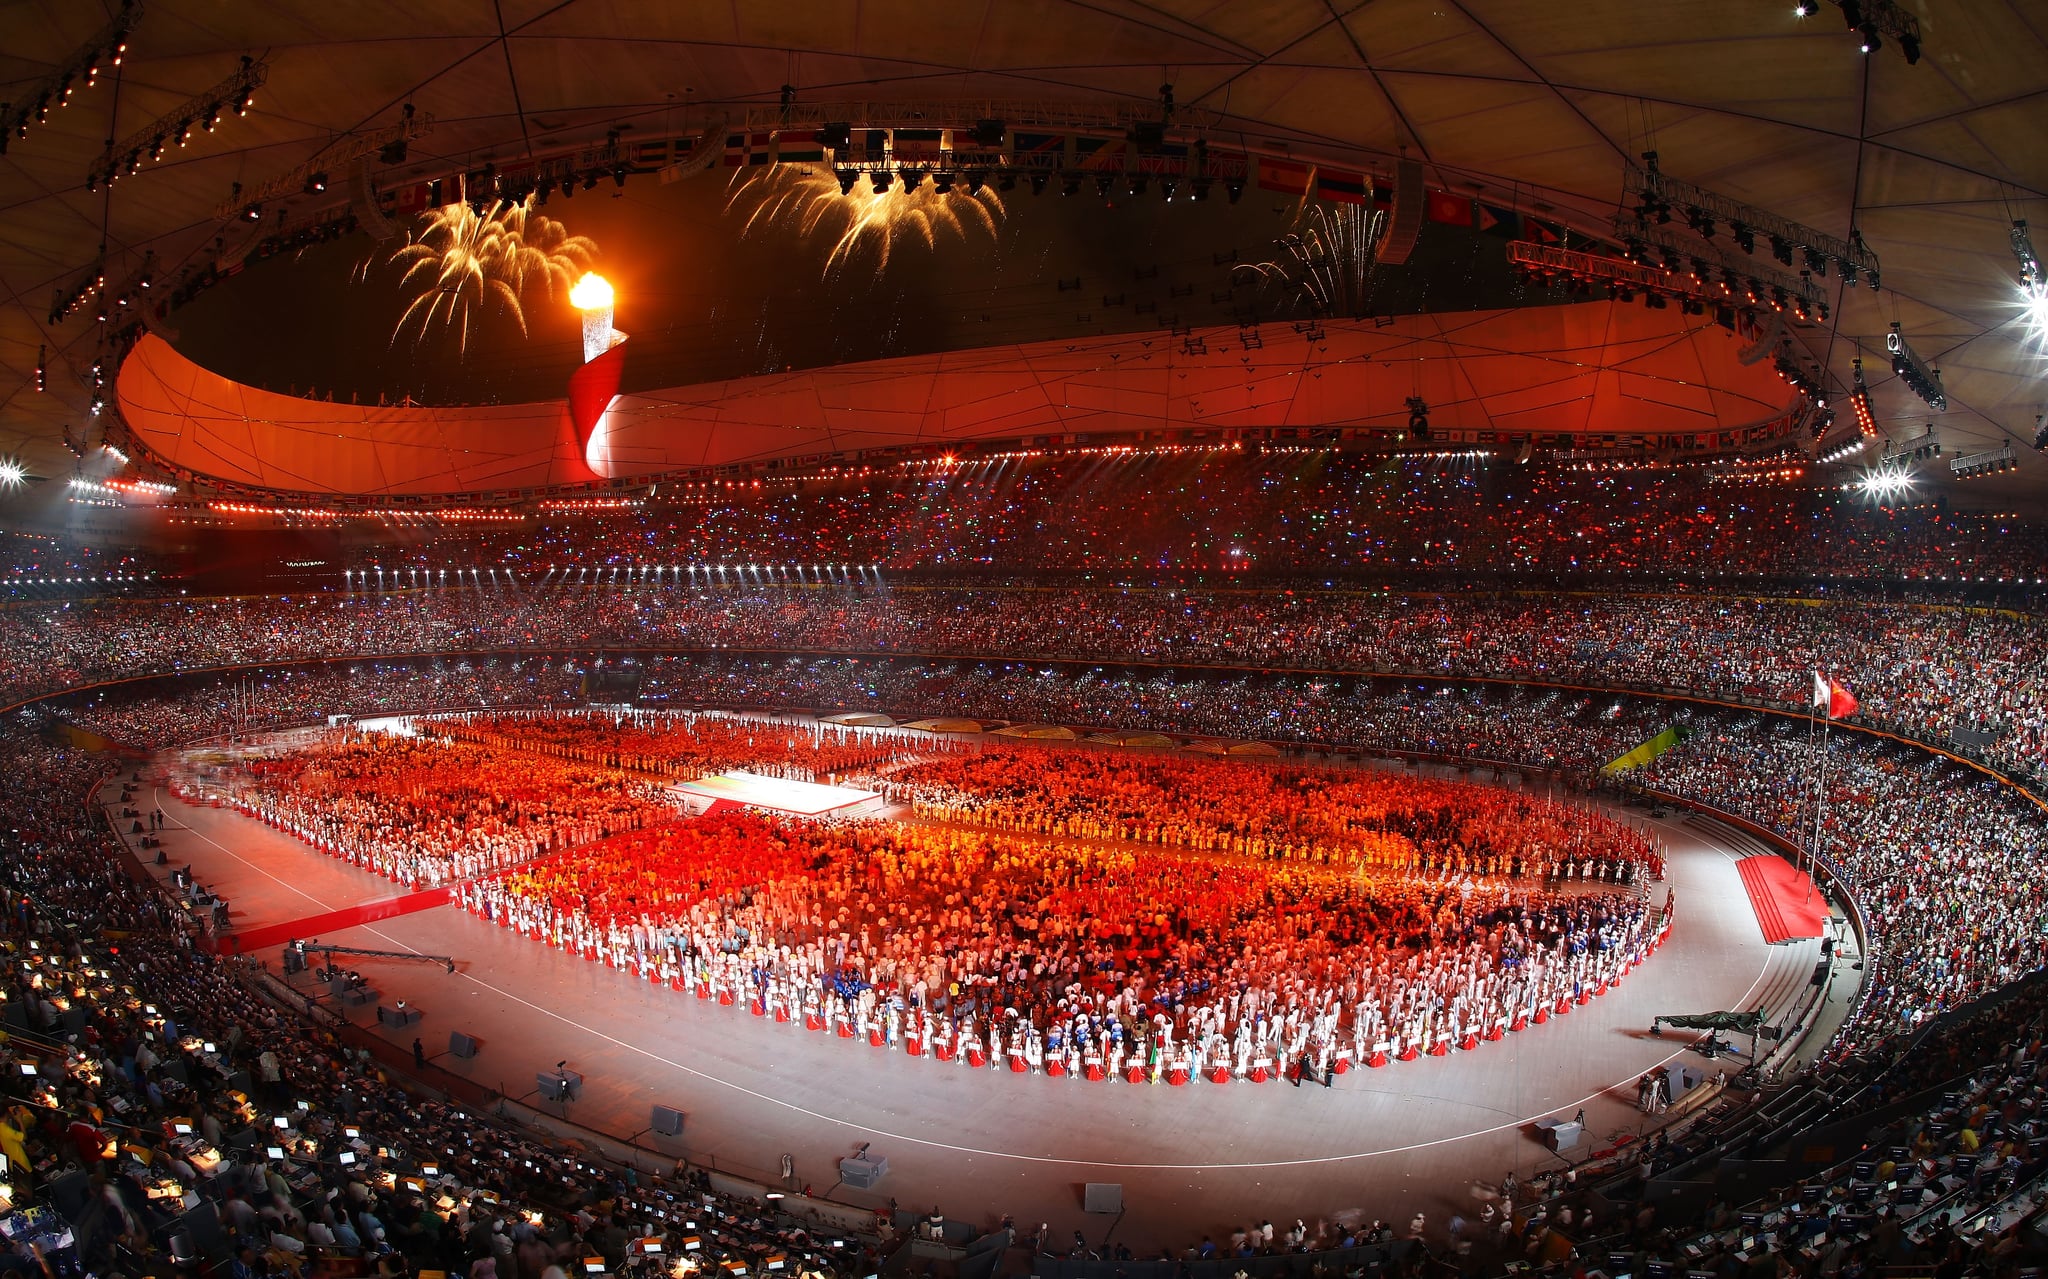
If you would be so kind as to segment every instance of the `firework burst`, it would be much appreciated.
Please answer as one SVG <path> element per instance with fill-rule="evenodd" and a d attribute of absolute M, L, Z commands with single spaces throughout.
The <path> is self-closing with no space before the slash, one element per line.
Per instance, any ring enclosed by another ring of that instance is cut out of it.
<path fill-rule="evenodd" d="M 1386 215 L 1365 205 L 1328 206 L 1304 200 L 1288 232 L 1274 242 L 1279 254 L 1272 260 L 1236 267 L 1235 276 L 1255 282 L 1262 292 L 1272 293 L 1284 310 L 1303 310 L 1312 316 L 1364 316 L 1370 301 L 1379 239 Z"/>
<path fill-rule="evenodd" d="M 858 260 L 869 261 L 878 275 L 901 244 L 933 249 L 941 238 L 954 237 L 964 242 L 985 234 L 992 243 L 1007 212 L 998 192 L 988 185 L 973 193 L 957 188 L 941 192 L 929 181 L 908 190 L 898 186 L 876 191 L 870 174 L 864 173 L 844 195 L 837 179 L 830 171 L 792 164 L 778 164 L 757 170 L 736 182 L 726 204 L 728 214 L 745 213 L 743 236 L 773 230 L 793 232 L 799 237 L 832 236 L 833 244 L 823 269 L 827 275 Z"/>
<path fill-rule="evenodd" d="M 530 203 L 499 201 L 484 214 L 459 201 L 434 212 L 416 236 L 388 260 L 404 267 L 400 288 L 419 290 L 395 327 L 392 343 L 412 329 L 416 345 L 436 323 L 457 329 L 459 349 L 465 351 L 472 314 L 493 297 L 503 304 L 526 334 L 522 297 L 529 287 L 537 285 L 550 297 L 569 288 L 597 254 L 597 245 L 586 237 L 569 235 L 562 224 L 531 212 Z"/>

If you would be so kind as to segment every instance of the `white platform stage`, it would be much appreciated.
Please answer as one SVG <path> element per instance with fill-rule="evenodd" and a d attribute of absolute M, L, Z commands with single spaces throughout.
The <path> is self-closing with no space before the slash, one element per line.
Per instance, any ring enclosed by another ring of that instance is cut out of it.
<path fill-rule="evenodd" d="M 721 801 L 769 811 L 809 817 L 857 817 L 878 813 L 885 805 L 878 792 L 762 776 L 741 770 L 689 781 L 675 788 L 690 813 L 699 814 Z"/>

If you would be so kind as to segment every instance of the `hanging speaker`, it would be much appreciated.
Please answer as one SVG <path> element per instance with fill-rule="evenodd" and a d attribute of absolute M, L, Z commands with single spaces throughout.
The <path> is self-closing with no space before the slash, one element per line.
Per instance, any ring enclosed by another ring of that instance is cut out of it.
<path fill-rule="evenodd" d="M 684 1116 L 680 1110 L 656 1104 L 652 1109 L 650 1129 L 655 1134 L 673 1137 L 682 1135 Z"/>
<path fill-rule="evenodd" d="M 1404 158 L 1397 163 L 1393 209 L 1388 230 L 1381 244 L 1378 259 L 1382 263 L 1399 266 L 1407 261 L 1416 243 L 1424 219 L 1426 195 L 1423 176 L 1423 164 L 1418 160 Z"/>

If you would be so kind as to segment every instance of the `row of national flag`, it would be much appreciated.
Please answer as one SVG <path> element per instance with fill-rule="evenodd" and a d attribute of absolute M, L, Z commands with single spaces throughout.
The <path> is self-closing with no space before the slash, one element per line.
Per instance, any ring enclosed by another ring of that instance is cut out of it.
<path fill-rule="evenodd" d="M 1374 185 L 1366 175 L 1297 162 L 1260 158 L 1256 160 L 1259 189 L 1300 197 L 1311 197 L 1326 203 L 1373 204 L 1387 208 L 1394 202 L 1392 189 Z M 1429 189 L 1425 197 L 1425 220 L 1441 224 L 1471 227 L 1511 239 L 1525 239 L 1541 243 L 1561 243 L 1565 235 L 1562 226 L 1526 216 L 1513 208 L 1491 205 L 1447 190 Z"/>

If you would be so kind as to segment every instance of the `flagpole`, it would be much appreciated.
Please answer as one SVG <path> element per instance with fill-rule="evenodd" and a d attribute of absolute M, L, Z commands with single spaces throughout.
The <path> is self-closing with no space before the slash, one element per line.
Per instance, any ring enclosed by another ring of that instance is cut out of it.
<path fill-rule="evenodd" d="M 1817 708 L 1810 707 L 1808 721 L 1808 753 L 1809 767 L 1812 767 L 1814 760 L 1814 731 Z M 1810 796 L 1810 803 L 1817 808 L 1820 800 L 1820 793 L 1817 788 Z M 1811 867 L 1808 868 L 1810 878 Z"/>
<path fill-rule="evenodd" d="M 1805 893 L 1806 900 L 1810 900 L 1813 883 L 1813 872 L 1817 871 L 1822 825 L 1827 802 L 1826 783 L 1828 758 L 1827 749 L 1832 722 L 1831 712 L 1823 725 L 1818 790 L 1816 796 L 1812 842 L 1809 854 L 1809 870 Z"/>

